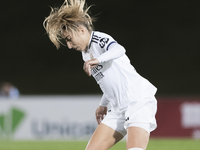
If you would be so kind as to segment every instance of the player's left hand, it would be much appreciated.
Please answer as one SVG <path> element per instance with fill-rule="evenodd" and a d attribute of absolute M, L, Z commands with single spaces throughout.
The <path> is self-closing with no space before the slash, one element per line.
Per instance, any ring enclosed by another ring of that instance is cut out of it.
<path fill-rule="evenodd" d="M 99 60 L 97 59 L 91 59 L 93 60 L 89 60 L 84 63 L 83 69 L 89 77 L 90 75 L 91 77 L 91 69 L 98 65 L 99 64 Z"/>
<path fill-rule="evenodd" d="M 104 119 L 104 117 L 107 113 L 107 107 L 101 106 L 99 106 L 96 111 L 95 113 L 97 122 L 99 125 L 103 119 Z"/>

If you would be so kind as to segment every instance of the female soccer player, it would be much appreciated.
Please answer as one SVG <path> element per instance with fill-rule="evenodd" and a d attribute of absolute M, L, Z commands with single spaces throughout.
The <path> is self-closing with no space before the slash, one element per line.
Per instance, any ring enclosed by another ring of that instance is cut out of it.
<path fill-rule="evenodd" d="M 101 32 L 93 31 L 93 24 L 92 26 L 93 18 L 88 13 L 88 9 L 85 5 L 85 0 L 66 0 L 60 8 L 52 8 L 50 15 L 44 20 L 44 27 L 50 39 L 58 49 L 62 43 L 63 38 L 64 39 L 69 49 L 74 49 L 81 52 L 85 62 L 83 67 L 84 71 L 90 76 L 93 76 L 99 85 L 103 93 L 99 106 L 96 111 L 96 118 L 99 125 L 93 134 L 85 150 L 107 150 L 120 140 L 127 134 L 127 150 L 145 150 L 148 143 L 150 132 L 156 128 L 156 123 L 155 116 L 157 108 L 157 102 L 155 98 L 155 94 L 157 90 L 150 82 L 138 74 L 130 62 L 127 56 L 126 56 L 124 47 L 118 43 L 109 35 Z M 109 104 L 111 109 L 107 110 L 107 105 Z"/>

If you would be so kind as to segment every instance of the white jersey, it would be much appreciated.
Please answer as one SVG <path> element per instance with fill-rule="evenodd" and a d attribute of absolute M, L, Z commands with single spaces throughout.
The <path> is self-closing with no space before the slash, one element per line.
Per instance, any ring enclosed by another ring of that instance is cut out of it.
<path fill-rule="evenodd" d="M 155 95 L 155 94 L 157 90 L 150 82 L 138 74 L 135 69 L 130 63 L 130 60 L 124 53 L 121 57 L 104 62 L 95 67 L 91 70 L 92 75 L 95 79 L 99 85 L 101 89 L 104 94 L 104 99 L 106 98 L 111 106 L 112 107 L 117 110 L 121 110 L 126 109 L 127 106 L 133 102 L 141 100 L 141 98 Z M 91 35 L 89 46 L 89 48 L 87 52 L 82 52 L 83 60 L 86 61 L 92 59 L 97 58 L 102 54 L 109 50 L 112 44 L 117 43 L 112 37 L 104 33 L 100 32 L 93 31 Z"/>

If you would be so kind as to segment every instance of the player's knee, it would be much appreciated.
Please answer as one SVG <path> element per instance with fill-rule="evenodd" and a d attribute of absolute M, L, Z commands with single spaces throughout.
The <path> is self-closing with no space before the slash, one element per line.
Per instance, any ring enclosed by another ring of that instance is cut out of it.
<path fill-rule="evenodd" d="M 130 150 L 145 150 L 141 148 L 129 148 L 131 149 L 127 149 Z"/>

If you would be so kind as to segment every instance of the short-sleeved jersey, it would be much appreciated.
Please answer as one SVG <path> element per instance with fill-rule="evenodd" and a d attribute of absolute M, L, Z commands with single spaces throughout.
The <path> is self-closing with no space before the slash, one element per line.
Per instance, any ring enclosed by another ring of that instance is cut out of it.
<path fill-rule="evenodd" d="M 104 94 L 112 107 L 117 110 L 121 110 L 126 109 L 127 106 L 132 103 L 140 100 L 144 97 L 155 95 L 155 94 L 157 90 L 155 86 L 153 85 L 147 80 L 138 74 L 135 69 L 131 64 L 129 58 L 128 58 L 125 53 L 124 55 L 116 59 L 110 60 L 106 62 L 101 63 L 97 66 L 92 69 L 91 71 L 92 75 L 95 79 L 99 85 L 101 89 Z M 97 58 L 103 53 L 110 50 L 109 49 L 112 44 L 116 44 L 117 43 L 112 37 L 107 34 L 101 32 L 93 31 L 91 34 L 88 51 L 86 52 L 82 52 L 83 60 L 85 61 Z"/>

